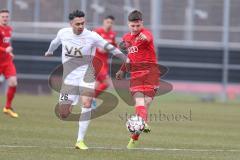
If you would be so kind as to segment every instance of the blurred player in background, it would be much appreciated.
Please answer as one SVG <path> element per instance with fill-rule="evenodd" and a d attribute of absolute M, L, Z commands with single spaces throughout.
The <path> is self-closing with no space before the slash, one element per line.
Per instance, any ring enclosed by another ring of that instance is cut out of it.
<path fill-rule="evenodd" d="M 109 66 L 108 62 L 109 58 L 109 55 L 104 52 L 107 52 L 103 49 L 99 48 L 97 48 L 94 60 L 94 64 L 96 79 L 96 86 L 95 97 L 96 97 L 108 87 L 110 82 L 110 79 L 108 74 L 109 70 Z M 115 18 L 111 15 L 109 15 L 104 18 L 102 27 L 96 28 L 94 31 L 97 33 L 110 44 L 111 44 L 116 47 L 117 47 L 116 42 L 116 32 L 115 32 L 112 30 L 114 23 Z M 101 63 L 95 62 L 97 61 L 101 61 Z"/>
<path fill-rule="evenodd" d="M 127 51 L 130 62 L 130 90 L 133 97 L 135 101 L 135 111 L 136 115 L 140 116 L 145 122 L 145 127 L 143 132 L 150 132 L 150 128 L 147 124 L 148 109 L 154 97 L 159 86 L 159 76 L 160 76 L 157 64 L 156 54 L 154 48 L 153 37 L 150 31 L 143 27 L 143 23 L 142 12 L 135 10 L 129 14 L 128 19 L 128 24 L 130 32 L 123 36 L 123 40 L 124 46 Z M 128 150 L 134 148 L 139 137 L 139 134 L 131 134 L 131 138 L 127 146 Z M 116 73 L 116 78 L 120 80 L 123 76 L 123 73 L 127 71 L 125 65 L 122 65 L 121 69 Z"/>
<path fill-rule="evenodd" d="M 90 31 L 85 28 L 85 14 L 81 11 L 77 10 L 72 13 L 70 13 L 69 18 L 71 27 L 61 29 L 58 33 L 56 38 L 52 41 L 47 52 L 46 51 L 45 56 L 51 56 L 58 46 L 62 44 L 62 50 L 63 76 L 64 77 L 60 95 L 59 100 L 59 114 L 61 118 L 66 118 L 70 114 L 72 109 L 72 105 L 76 105 L 80 98 L 83 105 L 79 122 L 79 126 L 77 142 L 75 145 L 76 148 L 84 150 L 88 149 L 84 142 L 84 138 L 90 122 L 91 118 L 91 114 L 92 108 L 91 106 L 93 97 L 95 96 L 95 77 L 94 70 L 92 62 L 96 52 L 96 48 L 104 48 L 108 50 L 115 48 L 111 52 L 116 56 L 126 61 L 127 57 L 118 49 L 108 44 L 109 43 L 105 40 L 95 32 Z M 69 86 L 73 86 L 73 88 L 66 88 Z M 84 87 L 79 91 L 79 87 Z M 106 52 L 105 54 L 110 53 Z"/>
<path fill-rule="evenodd" d="M 12 107 L 12 102 L 16 91 L 17 83 L 16 70 L 15 66 L 13 62 L 13 57 L 14 57 L 13 53 L 13 49 L 10 42 L 12 34 L 12 28 L 8 25 L 9 23 L 9 11 L 5 9 L 1 9 L 3 10 L 0 10 L 0 74 L 3 74 L 6 79 L 7 79 L 8 87 L 6 97 L 6 104 L 3 110 L 4 113 L 9 115 L 12 117 L 17 118 L 18 116 L 19 115 L 15 112 L 14 111 Z"/>

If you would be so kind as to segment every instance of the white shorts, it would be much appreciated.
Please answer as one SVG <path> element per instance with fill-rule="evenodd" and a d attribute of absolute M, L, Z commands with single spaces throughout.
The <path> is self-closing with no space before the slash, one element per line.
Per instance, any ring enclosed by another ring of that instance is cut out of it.
<path fill-rule="evenodd" d="M 59 98 L 59 102 L 70 101 L 72 101 L 72 105 L 77 105 L 77 104 L 79 101 L 80 94 L 84 92 L 85 91 L 94 92 L 95 88 L 95 83 L 96 83 L 94 75 L 96 75 L 90 71 L 86 70 L 88 69 L 83 70 L 82 68 L 77 68 L 66 76 L 67 77 L 63 80 L 63 84 L 61 88 L 61 92 Z"/>

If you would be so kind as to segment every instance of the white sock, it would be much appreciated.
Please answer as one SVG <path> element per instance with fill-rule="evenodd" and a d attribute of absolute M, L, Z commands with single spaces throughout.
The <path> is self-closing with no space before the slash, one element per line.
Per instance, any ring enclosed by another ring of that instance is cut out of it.
<path fill-rule="evenodd" d="M 79 124 L 78 136 L 77 141 L 83 141 L 85 135 L 89 125 L 91 117 L 91 110 L 93 109 L 89 108 L 82 108 L 81 117 L 80 115 Z"/>

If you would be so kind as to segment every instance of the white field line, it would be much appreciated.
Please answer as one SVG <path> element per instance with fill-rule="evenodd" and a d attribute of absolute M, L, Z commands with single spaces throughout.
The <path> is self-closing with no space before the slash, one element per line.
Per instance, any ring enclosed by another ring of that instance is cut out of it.
<path fill-rule="evenodd" d="M 240 150 L 232 149 L 199 149 L 181 148 L 135 148 L 130 150 L 141 151 L 177 151 L 194 152 L 240 152 Z M 3 148 L 46 148 L 59 149 L 63 148 L 68 149 L 74 149 L 74 147 L 64 147 L 46 146 L 34 146 L 28 145 L 30 146 L 20 145 L 0 145 L 0 149 Z M 104 150 L 127 150 L 126 148 L 114 147 L 89 147 L 89 149 Z"/>

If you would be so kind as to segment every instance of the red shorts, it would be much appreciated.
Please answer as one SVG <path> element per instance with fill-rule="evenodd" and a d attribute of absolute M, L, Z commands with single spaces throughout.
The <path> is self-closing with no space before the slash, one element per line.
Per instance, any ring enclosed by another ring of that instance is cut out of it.
<path fill-rule="evenodd" d="M 9 61 L 8 63 L 0 64 L 0 74 L 3 74 L 5 77 L 7 79 L 12 76 L 16 76 L 16 69 L 14 64 L 13 61 Z"/>
<path fill-rule="evenodd" d="M 137 92 L 140 92 L 147 96 L 152 97 L 152 99 L 155 95 L 159 86 L 160 76 L 161 75 L 157 72 L 153 72 L 146 70 L 148 71 L 141 71 L 131 72 L 130 87 L 131 94 L 133 95 Z"/>

